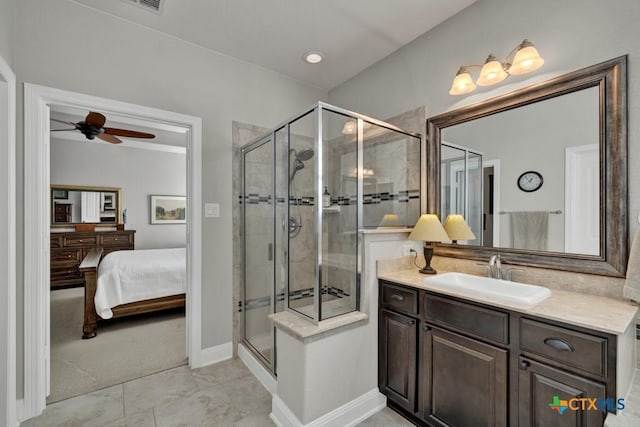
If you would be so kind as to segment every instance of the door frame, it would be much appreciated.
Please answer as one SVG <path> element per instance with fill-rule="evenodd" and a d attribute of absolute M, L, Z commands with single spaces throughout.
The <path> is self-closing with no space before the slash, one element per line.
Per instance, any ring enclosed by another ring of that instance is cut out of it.
<path fill-rule="evenodd" d="M 50 106 L 55 105 L 92 111 L 98 108 L 108 115 L 144 122 L 148 126 L 169 129 L 182 128 L 185 132 L 187 142 L 186 159 L 187 181 L 187 268 L 186 347 L 189 366 L 198 366 L 203 359 L 201 341 L 201 314 L 202 310 L 201 287 L 202 264 L 201 221 L 202 174 L 201 170 L 202 148 L 202 119 L 198 117 L 38 85 L 25 83 L 24 88 L 24 350 L 24 395 L 23 418 L 27 419 L 38 415 L 45 409 L 49 383 L 50 327 L 49 303 L 50 241 L 50 217 L 44 213 L 50 211 L 49 191 L 50 187 Z"/>
<path fill-rule="evenodd" d="M 6 240 L 0 250 L 0 268 L 3 272 L 0 283 L 6 283 L 0 290 L 0 311 L 4 317 L 0 323 L 0 347 L 3 351 L 0 355 L 0 396 L 3 396 L 0 406 L 0 424 L 13 427 L 17 425 L 16 372 L 16 237 L 16 77 L 6 60 L 0 55 L 0 85 L 6 85 L 2 92 L 7 94 L 0 97 L 0 101 L 3 105 L 0 109 L 2 115 L 0 122 L 5 129 L 0 137 L 0 158 L 2 162 L 3 177 L 0 181 L 0 192 L 3 196 L 5 202 L 0 215 L 0 234 L 6 236 Z"/>

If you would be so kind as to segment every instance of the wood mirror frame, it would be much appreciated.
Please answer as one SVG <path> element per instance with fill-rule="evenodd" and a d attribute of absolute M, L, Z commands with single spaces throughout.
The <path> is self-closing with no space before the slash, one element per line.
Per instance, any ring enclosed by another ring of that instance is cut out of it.
<path fill-rule="evenodd" d="M 500 96 L 475 104 L 457 109 L 427 119 L 427 212 L 440 213 L 440 191 L 441 131 L 447 127 L 588 88 L 597 87 L 599 91 L 600 189 L 600 255 L 587 255 L 506 248 L 471 246 L 452 244 L 438 244 L 435 249 L 435 255 L 477 260 L 487 260 L 491 255 L 500 254 L 506 263 L 520 265 L 618 277 L 625 277 L 628 253 L 627 124 L 627 59 L 626 55 L 570 73 Z"/>
<path fill-rule="evenodd" d="M 100 192 L 115 193 L 116 197 L 115 222 L 93 223 L 97 227 L 113 227 L 118 224 L 122 224 L 122 213 L 121 192 L 121 188 L 117 187 L 80 186 L 70 185 L 64 185 L 52 184 L 50 191 L 50 224 L 51 228 L 66 228 L 75 226 L 77 223 L 70 222 L 66 223 L 60 222 L 54 222 L 55 209 L 54 204 L 54 190 L 67 191 L 80 191 Z"/>

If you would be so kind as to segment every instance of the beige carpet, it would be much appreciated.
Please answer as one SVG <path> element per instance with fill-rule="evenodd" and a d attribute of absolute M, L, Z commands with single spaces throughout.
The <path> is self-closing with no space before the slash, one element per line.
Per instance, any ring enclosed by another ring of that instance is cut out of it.
<path fill-rule="evenodd" d="M 172 368 L 186 363 L 186 346 L 184 309 L 112 320 L 99 323 L 97 337 L 87 340 L 82 340 L 83 303 L 83 288 L 67 289 L 51 291 L 51 391 L 46 403 L 51 403 L 145 376 L 160 371 Z"/>

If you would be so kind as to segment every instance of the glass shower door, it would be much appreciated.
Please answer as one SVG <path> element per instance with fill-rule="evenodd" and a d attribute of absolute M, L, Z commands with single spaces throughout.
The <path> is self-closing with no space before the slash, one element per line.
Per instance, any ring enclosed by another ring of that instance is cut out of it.
<path fill-rule="evenodd" d="M 274 286 L 274 211 L 273 180 L 274 174 L 273 141 L 270 135 L 243 149 L 243 187 L 244 255 L 244 295 L 243 299 L 244 315 L 244 340 L 262 360 L 270 370 L 274 372 L 274 332 L 268 317 L 275 309 Z"/>

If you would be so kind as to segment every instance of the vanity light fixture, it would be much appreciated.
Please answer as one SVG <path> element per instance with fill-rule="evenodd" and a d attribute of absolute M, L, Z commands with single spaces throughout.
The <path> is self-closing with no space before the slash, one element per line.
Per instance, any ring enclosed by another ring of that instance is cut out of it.
<path fill-rule="evenodd" d="M 451 214 L 447 216 L 443 226 L 446 232 L 453 243 L 457 243 L 458 240 L 475 240 L 476 238 L 471 229 L 465 220 L 463 215 L 458 214 Z"/>
<path fill-rule="evenodd" d="M 539 68 L 544 64 L 544 60 L 539 54 L 537 50 L 532 43 L 526 39 L 508 54 L 504 62 L 499 62 L 494 55 L 489 55 L 483 65 L 465 65 L 460 67 L 453 81 L 449 94 L 454 95 L 460 95 L 472 92 L 478 86 L 487 86 L 499 83 L 506 79 L 510 75 L 518 75 L 531 72 Z M 480 74 L 475 82 L 475 84 L 469 72 L 469 68 L 481 68 Z"/>
<path fill-rule="evenodd" d="M 425 242 L 424 249 L 424 256 L 426 263 L 425 267 L 419 270 L 420 273 L 425 274 L 435 274 L 438 272 L 432 268 L 430 264 L 433 254 L 433 243 L 447 241 L 450 239 L 436 214 L 422 214 L 408 237 L 409 240 L 421 240 Z"/>
<path fill-rule="evenodd" d="M 342 130 L 342 134 L 347 135 L 352 135 L 357 133 L 357 124 L 355 120 L 349 120 L 345 122 L 345 123 Z M 372 124 L 364 120 L 363 125 L 363 129 L 365 130 L 369 129 L 372 125 Z"/>
<path fill-rule="evenodd" d="M 315 64 L 319 63 L 324 59 L 324 55 L 321 52 L 317 51 L 309 51 L 303 55 L 303 60 L 308 63 L 311 64 Z"/>

